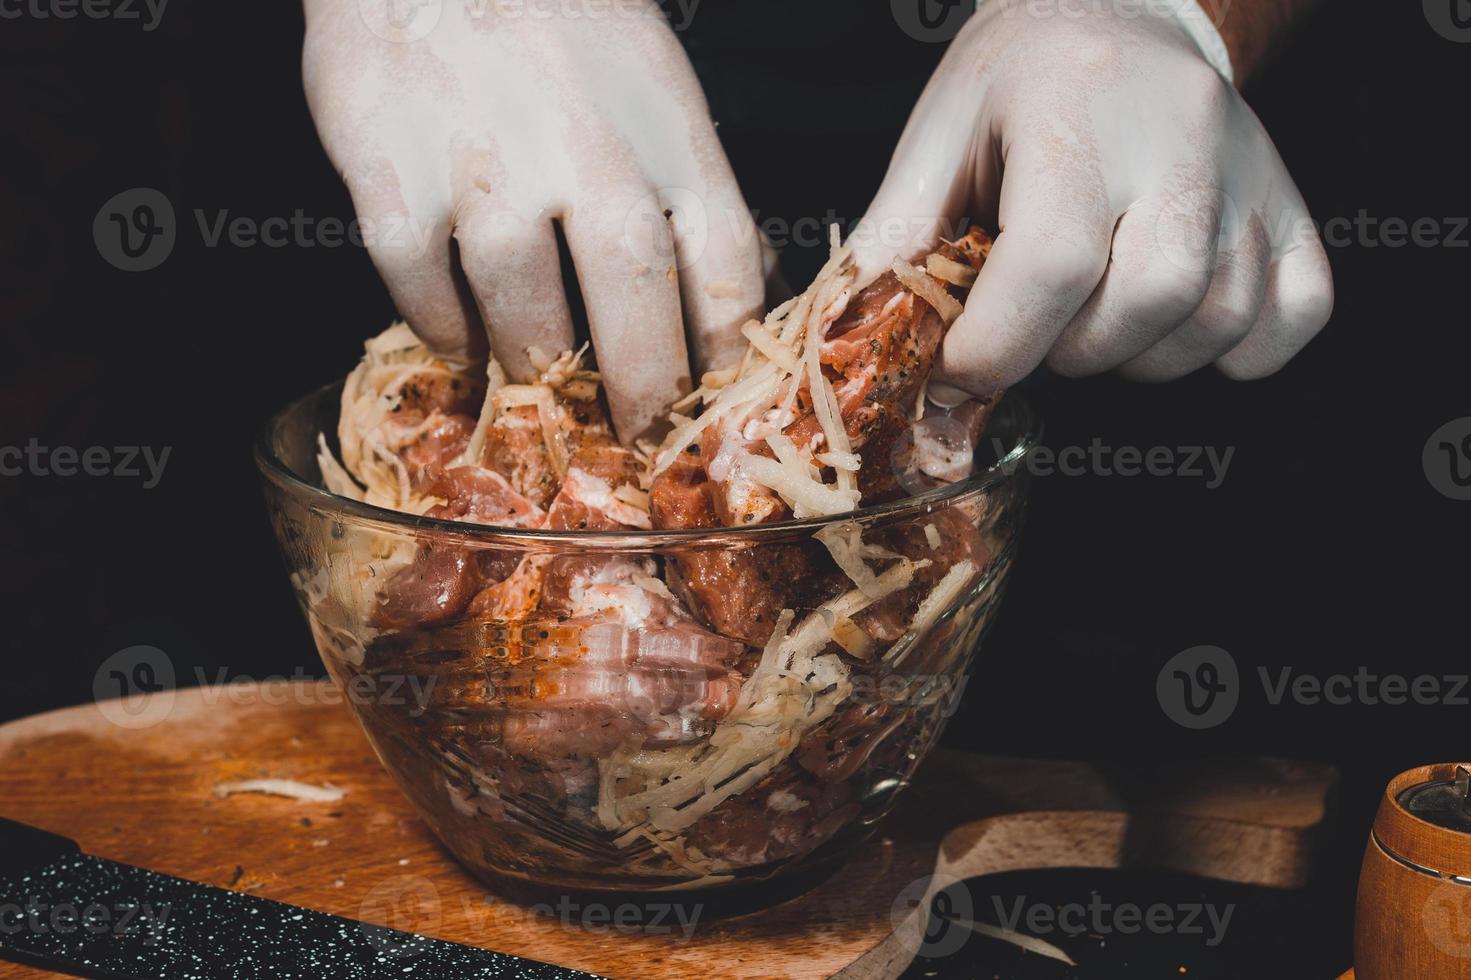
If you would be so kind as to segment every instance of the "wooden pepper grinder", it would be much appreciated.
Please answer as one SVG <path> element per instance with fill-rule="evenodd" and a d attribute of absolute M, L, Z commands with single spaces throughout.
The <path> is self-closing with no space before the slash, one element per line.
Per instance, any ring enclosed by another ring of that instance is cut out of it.
<path fill-rule="evenodd" d="M 1378 809 L 1362 865 L 1357 895 L 1354 951 L 1356 980 L 1447 980 L 1471 977 L 1471 764 L 1446 763 L 1410 769 L 1391 780 Z"/>

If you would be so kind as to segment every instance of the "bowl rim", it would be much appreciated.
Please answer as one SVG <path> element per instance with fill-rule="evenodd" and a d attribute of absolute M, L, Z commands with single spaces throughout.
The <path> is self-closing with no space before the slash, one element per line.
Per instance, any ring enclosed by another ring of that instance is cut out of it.
<path fill-rule="evenodd" d="M 497 527 L 410 514 L 342 496 L 312 482 L 295 472 L 275 451 L 273 437 L 289 413 L 340 388 L 344 382 L 338 379 L 294 399 L 271 415 L 259 429 L 252 445 L 255 464 L 264 477 L 305 498 L 325 511 L 349 515 L 361 521 L 416 534 L 429 533 L 495 543 L 554 543 L 581 547 L 656 548 L 662 545 L 688 545 L 694 541 L 721 545 L 748 546 L 763 538 L 799 535 L 850 522 L 865 523 L 911 513 L 919 517 L 963 497 L 985 495 L 1026 475 L 1023 458 L 1041 442 L 1043 425 L 1029 401 L 1008 389 L 996 410 L 1010 412 L 1017 419 L 1018 437 L 1008 451 L 983 471 L 965 479 L 898 500 L 859 509 L 846 514 L 735 527 L 607 531 L 553 530 Z"/>

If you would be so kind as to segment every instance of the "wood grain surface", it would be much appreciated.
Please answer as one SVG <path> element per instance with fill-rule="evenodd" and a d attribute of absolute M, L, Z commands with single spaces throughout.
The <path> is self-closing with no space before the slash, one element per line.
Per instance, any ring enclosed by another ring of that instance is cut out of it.
<path fill-rule="evenodd" d="M 1128 768 L 938 752 L 925 765 L 878 836 L 843 868 L 804 894 L 757 913 L 689 921 L 700 909 L 646 930 L 609 922 L 617 909 L 536 910 L 500 899 L 453 863 L 383 771 L 337 691 L 329 683 L 280 682 L 160 692 L 149 705 L 102 701 L 0 725 L 0 815 L 73 837 L 88 853 L 323 911 L 617 977 L 682 978 L 708 974 L 714 962 L 725 977 L 894 977 L 909 963 L 919 942 L 930 895 L 958 879 L 1027 868 L 1149 866 L 1262 885 L 1296 887 L 1307 878 L 1315 830 L 1324 819 L 1336 777 L 1328 767 L 1267 759 Z M 220 782 L 261 776 L 339 786 L 347 795 L 336 803 L 309 803 L 259 794 L 217 798 L 212 789 Z M 37 972 L 0 961 L 0 977 L 33 977 Z"/>

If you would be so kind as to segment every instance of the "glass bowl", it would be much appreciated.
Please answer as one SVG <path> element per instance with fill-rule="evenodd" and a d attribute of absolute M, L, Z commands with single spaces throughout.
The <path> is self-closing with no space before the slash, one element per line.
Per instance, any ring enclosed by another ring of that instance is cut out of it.
<path fill-rule="evenodd" d="M 269 421 L 255 445 L 272 523 L 318 651 L 384 765 L 446 847 L 473 873 L 508 894 L 728 889 L 833 867 L 880 822 L 953 713 L 971 660 L 997 608 L 1021 529 L 1028 476 L 1021 460 L 1038 436 L 1027 404 L 1010 394 L 998 406 L 976 452 L 975 476 L 944 485 L 905 484 L 917 495 L 836 518 L 713 530 L 596 533 L 515 530 L 436 520 L 378 508 L 324 490 L 317 462 L 317 434 L 336 432 L 340 383 L 299 399 Z M 464 581 L 500 581 L 529 566 L 604 593 L 603 612 L 591 618 L 540 612 L 517 624 L 477 617 L 466 604 Z M 777 598 L 771 622 L 747 623 L 745 642 L 709 631 L 687 613 L 680 582 L 713 569 L 729 615 L 753 589 Z M 828 546 L 836 535 L 893 562 L 864 586 L 839 571 Z"/>

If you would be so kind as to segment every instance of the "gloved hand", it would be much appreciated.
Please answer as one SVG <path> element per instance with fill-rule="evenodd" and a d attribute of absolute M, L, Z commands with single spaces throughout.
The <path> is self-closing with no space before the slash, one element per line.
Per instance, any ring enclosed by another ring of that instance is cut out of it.
<path fill-rule="evenodd" d="M 637 437 L 691 383 L 684 317 L 698 369 L 730 360 L 744 347 L 739 325 L 760 312 L 764 297 L 760 240 L 713 127 L 700 86 L 675 35 L 655 5 L 514 1 L 306 0 L 304 78 L 308 101 L 323 143 L 351 193 L 372 257 L 405 320 L 435 351 L 452 354 L 484 349 L 483 334 L 513 380 L 534 379 L 530 347 L 554 357 L 574 342 L 553 224 L 560 220 L 573 259 L 616 426 L 625 441 Z"/>
<path fill-rule="evenodd" d="M 958 35 L 915 109 L 868 216 L 851 235 L 863 276 L 883 271 L 897 254 L 907 258 L 967 214 L 1001 229 L 996 244 L 964 311 L 947 336 L 938 365 L 941 378 L 979 395 L 1015 383 L 1043 361 L 1066 376 L 1117 369 L 1136 380 L 1169 380 L 1213 362 L 1231 378 L 1255 378 L 1275 372 L 1311 339 L 1330 317 L 1333 295 L 1329 262 L 1302 199 L 1260 122 L 1234 89 L 1209 63 L 1176 14 L 1154 14 L 1155 4 L 1128 5 L 1127 16 L 1096 3 L 1043 5 L 986 0 Z"/>

